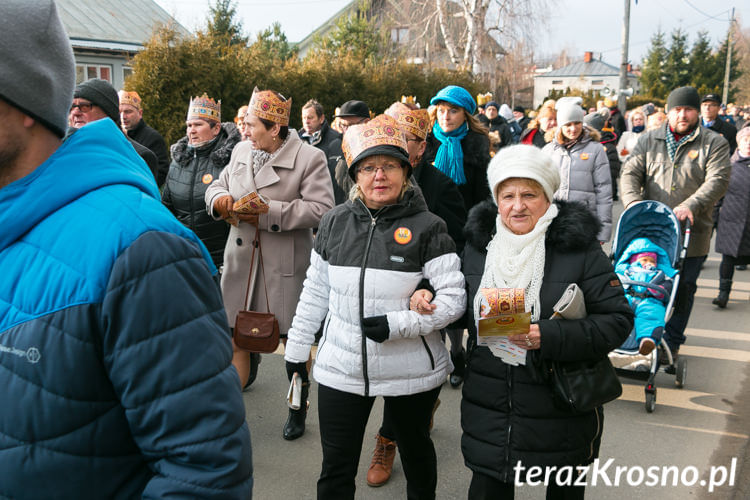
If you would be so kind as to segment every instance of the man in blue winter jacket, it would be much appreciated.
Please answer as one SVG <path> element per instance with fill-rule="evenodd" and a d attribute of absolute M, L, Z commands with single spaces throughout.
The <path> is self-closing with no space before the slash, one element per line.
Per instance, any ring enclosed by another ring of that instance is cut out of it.
<path fill-rule="evenodd" d="M 252 487 L 251 448 L 237 374 L 230 364 L 232 349 L 214 266 L 202 243 L 163 207 L 151 172 L 112 121 L 102 120 L 86 125 L 62 145 L 75 82 L 73 54 L 53 0 L 3 0 L 0 4 L 0 388 L 0 498 L 250 498 Z"/>

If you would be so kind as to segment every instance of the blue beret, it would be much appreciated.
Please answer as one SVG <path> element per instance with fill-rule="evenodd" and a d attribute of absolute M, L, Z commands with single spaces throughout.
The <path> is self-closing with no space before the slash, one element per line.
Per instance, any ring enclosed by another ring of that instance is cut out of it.
<path fill-rule="evenodd" d="M 459 86 L 451 85 L 440 90 L 430 101 L 430 105 L 435 105 L 439 102 L 447 102 L 449 103 L 465 109 L 472 115 L 476 110 L 476 103 L 470 93 L 465 89 Z"/>

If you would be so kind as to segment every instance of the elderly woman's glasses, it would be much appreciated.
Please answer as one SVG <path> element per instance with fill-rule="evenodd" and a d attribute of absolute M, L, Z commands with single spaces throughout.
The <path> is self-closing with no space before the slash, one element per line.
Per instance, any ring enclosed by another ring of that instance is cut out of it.
<path fill-rule="evenodd" d="M 387 164 L 380 167 L 372 166 L 364 166 L 358 168 L 358 172 L 363 174 L 367 176 L 374 176 L 378 169 L 382 170 L 385 175 L 388 175 L 402 168 L 400 165 L 391 164 Z"/>

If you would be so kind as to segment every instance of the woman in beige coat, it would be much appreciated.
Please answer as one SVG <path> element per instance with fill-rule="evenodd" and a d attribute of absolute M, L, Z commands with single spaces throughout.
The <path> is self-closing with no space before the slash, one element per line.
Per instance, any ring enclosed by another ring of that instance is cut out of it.
<path fill-rule="evenodd" d="M 243 303 L 247 289 L 253 241 L 256 230 L 260 230 L 269 306 L 278 320 L 282 337 L 286 336 L 301 292 L 312 249 L 313 233 L 323 215 L 334 206 L 332 187 L 325 156 L 320 150 L 301 141 L 296 133 L 290 133 L 288 126 L 292 101 L 273 91 L 259 91 L 255 89 L 245 119 L 245 130 L 250 139 L 236 145 L 229 164 L 206 191 L 207 211 L 216 218 L 237 218 L 240 224 L 231 227 L 225 250 L 221 286 L 229 325 L 234 325 L 237 313 L 242 309 L 266 311 L 266 296 L 256 259 L 248 304 Z M 257 215 L 243 215 L 232 212 L 233 201 L 255 191 L 268 201 L 268 213 Z M 250 354 L 235 347 L 233 361 L 243 386 L 249 380 Z M 300 420 L 303 430 L 305 413 L 290 414 L 283 437 L 293 439 Z"/>

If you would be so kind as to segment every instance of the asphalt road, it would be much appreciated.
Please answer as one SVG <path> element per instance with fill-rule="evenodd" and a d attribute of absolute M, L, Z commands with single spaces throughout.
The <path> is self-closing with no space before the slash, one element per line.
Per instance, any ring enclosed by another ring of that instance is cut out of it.
<path fill-rule="evenodd" d="M 702 272 L 693 312 L 687 332 L 688 341 L 679 354 L 689 360 L 685 388 L 675 388 L 674 376 L 661 372 L 656 378 L 657 396 L 655 413 L 647 413 L 644 404 L 644 382 L 622 378 L 624 390 L 622 397 L 605 406 L 604 438 L 600 455 L 601 467 L 612 458 L 606 477 L 614 484 L 616 467 L 631 467 L 621 474 L 619 486 L 606 484 L 600 475 L 595 486 L 587 486 L 587 499 L 647 498 L 652 499 L 750 499 L 750 389 L 750 270 L 735 272 L 735 285 L 727 309 L 719 310 L 710 303 L 717 293 L 720 256 L 711 253 Z M 257 380 L 244 395 L 248 423 L 252 432 L 255 486 L 254 499 L 313 499 L 322 456 L 317 415 L 317 387 L 313 383 L 306 434 L 296 441 L 286 442 L 281 436 L 287 412 L 285 398 L 288 387 L 280 348 L 278 354 L 264 355 Z M 471 474 L 464 464 L 460 449 L 460 390 L 454 390 L 446 382 L 440 396 L 442 404 L 436 414 L 432 436 L 437 450 L 439 474 L 437 499 L 466 499 Z M 372 488 L 366 485 L 365 478 L 382 412 L 382 400 L 378 399 L 372 412 L 363 448 L 357 479 L 357 499 L 384 499 L 405 498 L 405 478 L 397 457 L 392 478 L 384 487 Z M 661 479 L 661 468 L 656 479 L 648 474 L 649 467 L 676 466 L 681 478 L 677 486 L 673 486 L 674 473 L 667 470 L 665 484 L 647 485 Z M 520 499 L 544 499 L 544 487 L 517 487 L 516 497 Z M 725 483 L 708 492 L 711 479 L 717 484 L 723 474 Z M 643 477 L 635 466 L 642 467 Z"/>

